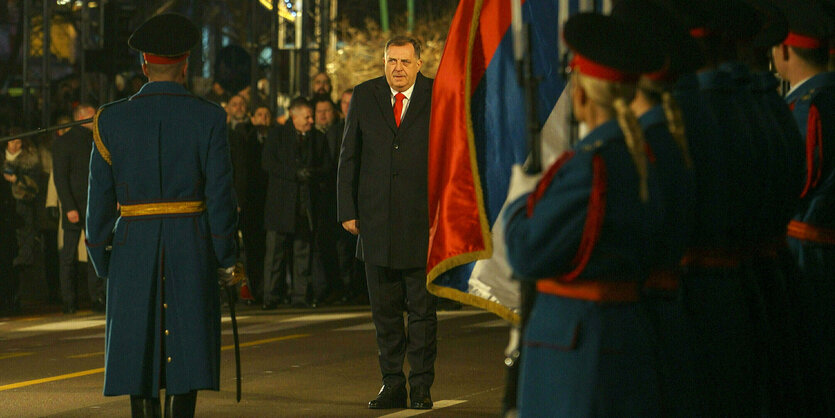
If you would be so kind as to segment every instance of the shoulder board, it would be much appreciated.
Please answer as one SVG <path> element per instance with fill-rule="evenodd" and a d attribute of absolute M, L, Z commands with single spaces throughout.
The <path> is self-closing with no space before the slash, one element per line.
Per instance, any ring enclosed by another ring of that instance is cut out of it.
<path fill-rule="evenodd" d="M 587 152 L 593 152 L 601 148 L 609 142 L 609 141 L 601 139 L 599 139 L 589 144 L 584 144 L 581 148 L 582 151 Z"/>
<path fill-rule="evenodd" d="M 112 165 L 111 154 L 103 142 L 100 134 L 99 125 L 99 120 L 103 111 L 107 108 L 125 101 L 128 99 L 121 99 L 101 106 L 97 111 L 94 117 L 93 126 L 93 134 L 94 144 L 104 160 L 110 165 Z"/>
<path fill-rule="evenodd" d="M 193 97 L 201 101 L 212 105 L 225 112 L 223 108 L 219 103 L 212 101 L 200 96 L 192 94 Z"/>

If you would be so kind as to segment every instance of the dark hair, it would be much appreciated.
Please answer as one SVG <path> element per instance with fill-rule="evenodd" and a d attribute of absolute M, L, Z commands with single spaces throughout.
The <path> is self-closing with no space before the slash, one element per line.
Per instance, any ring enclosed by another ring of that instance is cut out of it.
<path fill-rule="evenodd" d="M 293 99 L 292 99 L 288 107 L 288 110 L 293 110 L 300 107 L 306 107 L 312 109 L 313 109 L 313 107 L 308 99 L 302 96 L 299 96 Z"/>
<path fill-rule="evenodd" d="M 791 48 L 798 57 L 804 61 L 816 67 L 821 67 L 826 69 L 830 60 L 828 47 L 824 47 L 812 49 L 800 48 L 792 46 Z"/>
<path fill-rule="evenodd" d="M 403 46 L 409 44 L 413 46 L 415 53 L 416 58 L 420 60 L 421 54 L 421 44 L 417 39 L 403 35 L 398 35 L 388 40 L 385 47 L 385 51 L 388 52 L 390 45 L 399 46 Z"/>
<path fill-rule="evenodd" d="M 318 94 L 313 96 L 311 100 L 311 106 L 314 111 L 319 102 L 326 102 L 330 104 L 332 108 L 332 109 L 336 110 L 336 106 L 335 105 L 329 96 L 324 94 Z"/>

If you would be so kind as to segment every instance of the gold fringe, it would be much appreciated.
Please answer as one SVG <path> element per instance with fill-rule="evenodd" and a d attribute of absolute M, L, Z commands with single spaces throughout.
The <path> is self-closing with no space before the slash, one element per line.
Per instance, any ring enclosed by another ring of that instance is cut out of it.
<path fill-rule="evenodd" d="M 108 164 L 112 166 L 111 154 L 104 144 L 101 138 L 98 124 L 100 115 L 104 108 L 99 108 L 94 117 L 93 126 L 93 136 L 95 145 L 102 157 Z"/>
<path fill-rule="evenodd" d="M 492 237 L 484 206 L 484 197 L 478 167 L 477 156 L 472 120 L 471 105 L 472 81 L 472 60 L 477 29 L 481 11 L 483 7 L 483 0 L 477 0 L 475 4 L 469 32 L 464 92 L 466 125 L 471 168 L 479 213 L 479 222 L 481 226 L 482 238 L 485 245 L 484 250 L 461 254 L 444 260 L 432 268 L 427 275 L 427 288 L 432 294 L 486 310 L 495 314 L 515 324 L 519 323 L 520 319 L 517 313 L 502 305 L 459 290 L 434 284 L 434 280 L 443 273 L 455 267 L 482 259 L 490 258 L 493 253 Z"/>
<path fill-rule="evenodd" d="M 122 217 L 168 215 L 198 213 L 204 211 L 206 206 L 204 201 L 180 201 L 176 202 L 160 202 L 143 204 L 127 205 L 121 205 L 120 212 Z"/>

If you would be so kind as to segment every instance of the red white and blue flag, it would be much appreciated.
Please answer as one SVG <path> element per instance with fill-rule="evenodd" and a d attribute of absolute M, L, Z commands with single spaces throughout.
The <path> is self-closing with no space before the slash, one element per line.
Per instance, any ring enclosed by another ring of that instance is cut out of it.
<path fill-rule="evenodd" d="M 512 164 L 522 164 L 527 156 L 528 121 L 526 96 L 520 84 L 514 59 L 510 0 L 461 0 L 451 25 L 433 89 L 429 155 L 429 196 L 430 240 L 427 267 L 427 289 L 436 295 L 488 310 L 512 322 L 518 321 L 519 287 L 510 277 L 511 271 L 505 256 L 500 213 L 506 202 Z M 530 25 L 531 56 L 534 75 L 538 78 L 537 103 L 537 118 L 542 128 L 543 168 L 547 166 L 569 147 L 566 97 L 561 97 L 564 85 L 560 61 L 564 48 L 560 41 L 561 27 L 569 16 L 580 11 L 607 11 L 611 5 L 609 0 L 525 0 L 522 6 L 523 20 Z"/>

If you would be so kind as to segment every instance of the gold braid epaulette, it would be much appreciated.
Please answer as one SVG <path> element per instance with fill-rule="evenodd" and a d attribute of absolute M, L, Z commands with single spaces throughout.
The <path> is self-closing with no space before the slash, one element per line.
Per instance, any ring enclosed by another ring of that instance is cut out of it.
<path fill-rule="evenodd" d="M 100 135 L 99 128 L 99 118 L 104 108 L 99 108 L 94 117 L 93 124 L 93 137 L 95 145 L 102 157 L 108 164 L 112 166 L 111 154 L 108 149 L 104 145 Z"/>

